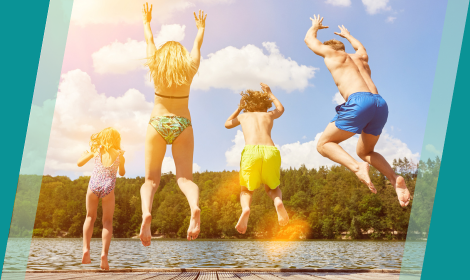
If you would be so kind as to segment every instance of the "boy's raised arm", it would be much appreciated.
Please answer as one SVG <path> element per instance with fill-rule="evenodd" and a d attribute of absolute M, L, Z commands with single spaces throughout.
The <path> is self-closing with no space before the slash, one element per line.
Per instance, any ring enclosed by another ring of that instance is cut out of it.
<path fill-rule="evenodd" d="M 284 108 L 282 104 L 274 95 L 271 90 L 269 86 L 263 83 L 261 83 L 262 90 L 268 93 L 270 98 L 272 99 L 276 109 L 274 109 L 274 110 L 267 112 L 271 114 L 274 119 L 276 119 L 280 117 L 284 112 Z"/>
<path fill-rule="evenodd" d="M 324 45 L 322 42 L 317 39 L 317 34 L 318 30 L 328 28 L 328 26 L 324 26 L 322 25 L 323 17 L 318 16 L 314 15 L 314 19 L 310 18 L 312 22 L 312 26 L 311 27 L 307 32 L 306 36 L 304 40 L 308 47 L 316 54 L 320 56 L 325 57 L 334 53 L 333 49 L 329 47 Z"/>
<path fill-rule="evenodd" d="M 239 106 L 236 111 L 230 115 L 230 116 L 227 120 L 225 124 L 225 127 L 228 129 L 234 128 L 235 127 L 239 125 L 240 125 L 240 121 L 238 120 L 238 116 L 240 113 L 242 109 L 241 110 Z"/>
<path fill-rule="evenodd" d="M 339 27 L 341 32 L 337 32 L 333 33 L 341 37 L 345 38 L 351 43 L 352 47 L 356 50 L 356 54 L 360 55 L 367 60 L 368 60 L 368 56 L 365 48 L 362 44 L 361 42 L 351 35 L 347 28 L 344 27 L 344 25 L 340 26 L 337 27 Z"/>

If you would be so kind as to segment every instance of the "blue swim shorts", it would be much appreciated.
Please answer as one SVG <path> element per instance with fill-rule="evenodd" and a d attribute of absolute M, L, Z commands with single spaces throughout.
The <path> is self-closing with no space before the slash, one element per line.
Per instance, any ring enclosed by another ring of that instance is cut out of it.
<path fill-rule="evenodd" d="M 335 123 L 336 127 L 340 129 L 358 134 L 363 132 L 377 136 L 381 134 L 387 120 L 388 114 L 388 107 L 386 101 L 378 94 L 373 94 L 369 92 L 357 92 L 349 95 L 347 102 L 337 106 L 336 109 L 337 115 L 330 121 Z"/>

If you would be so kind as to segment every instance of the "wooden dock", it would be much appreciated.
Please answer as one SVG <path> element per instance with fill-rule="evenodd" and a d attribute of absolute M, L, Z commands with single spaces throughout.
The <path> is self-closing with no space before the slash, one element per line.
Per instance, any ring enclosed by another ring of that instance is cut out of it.
<path fill-rule="evenodd" d="M 400 270 L 373 269 L 369 270 L 365 269 L 350 270 L 340 269 L 267 269 L 247 268 L 240 269 L 218 268 L 209 268 L 191 269 L 117 269 L 108 271 L 96 270 L 33 270 L 21 273 L 4 271 L 1 280 L 8 280 L 24 279 L 33 280 L 48 280 L 85 279 L 89 280 L 108 279 L 126 279 L 145 280 L 149 279 L 156 280 L 319 280 L 323 279 L 356 280 L 362 279 L 371 280 L 399 280 Z M 413 276 L 412 274 L 409 279 L 420 279 L 419 275 Z"/>

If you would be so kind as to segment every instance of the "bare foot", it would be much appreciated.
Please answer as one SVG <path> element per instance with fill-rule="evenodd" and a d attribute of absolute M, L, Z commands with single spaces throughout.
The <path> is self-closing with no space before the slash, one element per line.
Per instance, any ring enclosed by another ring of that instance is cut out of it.
<path fill-rule="evenodd" d="M 193 210 L 192 209 L 191 214 L 190 225 L 189 225 L 187 233 L 187 239 L 190 240 L 194 240 L 197 238 L 200 231 L 200 210 L 201 209 L 197 208 Z"/>
<path fill-rule="evenodd" d="M 398 199 L 401 206 L 404 207 L 408 205 L 410 201 L 411 197 L 409 191 L 406 186 L 404 178 L 402 176 L 398 176 L 398 177 L 396 180 L 395 189 L 397 193 Z"/>
<path fill-rule="evenodd" d="M 275 202 L 276 211 L 278 215 L 278 221 L 280 226 L 284 226 L 288 224 L 289 220 L 288 214 L 281 200 Z"/>
<path fill-rule="evenodd" d="M 359 169 L 356 173 L 355 171 L 356 176 L 360 179 L 360 181 L 367 185 L 370 190 L 375 194 L 377 193 L 377 191 L 371 180 L 369 176 L 369 164 L 366 162 L 362 162 L 360 163 L 359 164 Z"/>
<path fill-rule="evenodd" d="M 145 214 L 144 216 L 143 214 L 143 219 L 139 236 L 143 246 L 150 246 L 151 242 L 151 226 L 152 216 L 149 214 Z"/>
<path fill-rule="evenodd" d="M 84 250 L 83 253 L 82 260 L 82 264 L 89 264 L 91 263 L 90 252 L 89 250 Z"/>
<path fill-rule="evenodd" d="M 236 226 L 235 227 L 238 232 L 242 234 L 245 234 L 246 231 L 250 213 L 250 208 L 243 210 L 238 222 Z"/>
<path fill-rule="evenodd" d="M 104 270 L 109 270 L 109 266 L 108 262 L 107 255 L 103 255 L 102 253 L 101 257 L 101 261 L 100 268 Z"/>

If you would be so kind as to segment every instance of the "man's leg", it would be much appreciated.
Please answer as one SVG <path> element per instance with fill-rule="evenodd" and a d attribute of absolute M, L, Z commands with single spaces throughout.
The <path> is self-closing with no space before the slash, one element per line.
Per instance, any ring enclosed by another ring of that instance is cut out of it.
<path fill-rule="evenodd" d="M 288 214 L 283 204 L 282 199 L 282 193 L 279 187 L 279 185 L 277 188 L 273 189 L 270 188 L 266 185 L 264 185 L 265 190 L 268 196 L 273 200 L 278 216 L 278 221 L 280 226 L 284 226 L 288 224 L 289 220 Z"/>
<path fill-rule="evenodd" d="M 329 123 L 319 140 L 317 144 L 317 149 L 319 153 L 323 156 L 328 158 L 335 162 L 336 162 L 345 166 L 349 169 L 356 174 L 356 175 L 362 182 L 366 184 L 373 193 L 377 193 L 376 189 L 370 179 L 369 174 L 369 164 L 365 162 L 360 163 L 350 156 L 339 144 L 355 135 L 355 133 L 342 130 L 336 127 L 334 122 Z"/>
<path fill-rule="evenodd" d="M 242 209 L 242 213 L 237 224 L 235 228 L 236 228 L 239 233 L 243 234 L 246 232 L 247 228 L 247 224 L 249 219 L 250 211 L 250 207 L 252 199 L 253 191 L 249 191 L 246 187 L 242 186 L 241 185 L 240 202 Z"/>
<path fill-rule="evenodd" d="M 410 200 L 410 194 L 405 184 L 404 178 L 400 176 L 397 176 L 392 168 L 382 155 L 374 151 L 374 147 L 379 139 L 380 135 L 376 136 L 369 134 L 363 132 L 360 137 L 357 146 L 357 153 L 360 158 L 369 163 L 373 166 L 388 178 L 395 189 L 397 193 L 400 204 L 403 207 L 408 205 Z"/>

